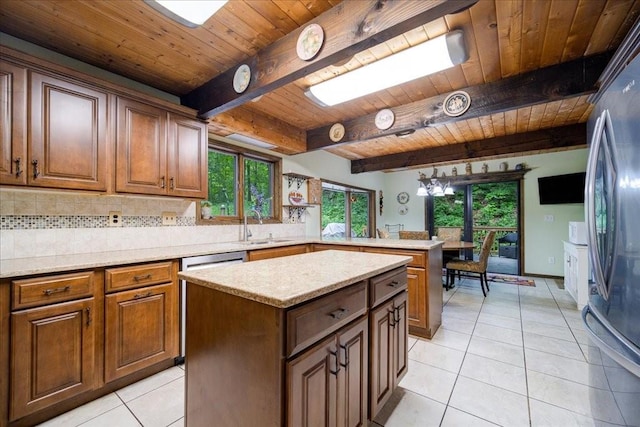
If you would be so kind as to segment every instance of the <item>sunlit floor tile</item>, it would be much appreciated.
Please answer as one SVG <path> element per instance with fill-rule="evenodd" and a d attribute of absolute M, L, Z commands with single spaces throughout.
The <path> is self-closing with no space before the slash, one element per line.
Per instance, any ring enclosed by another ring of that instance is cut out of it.
<path fill-rule="evenodd" d="M 111 393 L 77 408 L 65 413 L 46 422 L 39 425 L 49 427 L 63 427 L 80 425 L 117 407 L 123 405 L 123 402 L 117 397 L 115 393 Z"/>
<path fill-rule="evenodd" d="M 522 330 L 522 321 L 518 318 L 509 317 L 483 312 L 481 312 L 478 318 L 478 323 L 483 323 L 519 331 Z"/>
<path fill-rule="evenodd" d="M 529 370 L 527 372 L 529 397 L 535 399 L 567 409 L 573 412 L 602 421 L 617 424 L 624 424 L 624 420 L 617 406 L 612 392 L 587 386 L 556 377 Z"/>
<path fill-rule="evenodd" d="M 128 402 L 175 380 L 185 375 L 184 370 L 177 366 L 167 369 L 121 389 L 117 390 L 117 394 L 124 402 Z"/>
<path fill-rule="evenodd" d="M 570 411 L 566 409 L 533 399 L 529 399 L 531 415 L 531 427 L 550 427 L 554 426 L 571 427 L 612 427 L 617 425 L 604 422 Z"/>
<path fill-rule="evenodd" d="M 471 335 L 466 334 L 446 329 L 440 328 L 431 340 L 431 343 L 440 345 L 458 350 L 464 351 L 467 349 L 469 342 L 471 338 Z"/>
<path fill-rule="evenodd" d="M 528 404 L 526 396 L 497 387 L 478 381 L 460 376 L 457 381 L 448 406 L 450 406 L 478 417 L 505 426 L 525 426 L 529 424 Z"/>
<path fill-rule="evenodd" d="M 591 364 L 573 359 L 531 349 L 525 348 L 526 365 L 527 369 L 597 388 L 605 389 L 609 389 L 609 382 L 601 365 Z"/>
<path fill-rule="evenodd" d="M 522 332 L 518 330 L 515 330 L 493 325 L 478 323 L 475 328 L 473 335 L 476 336 L 518 346 L 522 346 L 523 344 Z"/>
<path fill-rule="evenodd" d="M 125 405 L 121 405 L 113 409 L 92 419 L 89 421 L 80 425 L 79 427 L 111 427 L 115 426 L 122 427 L 137 427 L 141 425 Z"/>
<path fill-rule="evenodd" d="M 451 394 L 457 375 L 448 371 L 418 362 L 410 359 L 407 373 L 400 383 L 400 386 L 413 392 L 445 404 L 447 403 Z"/>
<path fill-rule="evenodd" d="M 474 336 L 471 340 L 468 350 L 469 353 L 521 367 L 524 367 L 524 352 L 522 347 L 494 341 Z"/>
<path fill-rule="evenodd" d="M 584 354 L 577 343 L 527 332 L 524 332 L 524 347 L 553 354 L 581 361 L 585 361 Z"/>
<path fill-rule="evenodd" d="M 381 410 L 374 420 L 378 425 L 389 427 L 408 427 L 439 426 L 445 410 L 446 405 L 399 387 L 394 392 L 387 403 Z"/>
<path fill-rule="evenodd" d="M 152 391 L 130 401 L 126 404 L 144 426 L 168 426 L 184 416 L 184 388 L 185 378 L 181 377 Z"/>
<path fill-rule="evenodd" d="M 448 405 L 441 426 L 442 427 L 458 427 L 462 426 L 467 427 L 489 427 L 496 426 L 496 424 L 490 422 L 454 408 Z"/>
<path fill-rule="evenodd" d="M 425 364 L 446 370 L 457 374 L 459 371 L 465 356 L 465 352 L 446 347 L 421 340 L 416 343 L 409 353 L 409 358 Z"/>
<path fill-rule="evenodd" d="M 460 371 L 460 375 L 514 392 L 521 394 L 526 395 L 527 391 L 525 370 L 524 368 L 490 359 L 472 354 L 466 354 L 462 367 Z"/>

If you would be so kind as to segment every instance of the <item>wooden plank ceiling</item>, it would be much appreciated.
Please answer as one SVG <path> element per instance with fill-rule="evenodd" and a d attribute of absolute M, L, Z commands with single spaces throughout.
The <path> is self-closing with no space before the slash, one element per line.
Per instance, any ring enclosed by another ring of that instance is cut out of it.
<path fill-rule="evenodd" d="M 580 136 L 591 109 L 586 97 L 596 89 L 597 76 L 640 15 L 640 0 L 413 0 L 409 1 L 389 0 L 232 0 L 202 26 L 193 30 L 164 17 L 140 0 L 4 0 L 0 9 L 0 31 L 181 97 L 184 103 L 200 110 L 209 120 L 210 132 L 223 136 L 238 132 L 275 145 L 277 151 L 290 154 L 321 148 L 352 161 L 352 171 L 387 170 L 535 150 L 551 150 L 584 145 L 583 138 L 567 138 L 569 145 L 552 136 L 537 145 L 511 143 L 516 140 L 539 141 L 553 128 L 562 128 L 561 135 L 574 128 Z M 470 60 L 451 69 L 332 107 L 317 106 L 304 95 L 305 88 L 455 29 L 463 30 Z M 311 22 L 319 23 L 325 31 L 325 42 L 317 57 L 306 62 L 296 58 L 295 47 L 298 34 Z M 442 100 L 455 90 L 467 90 L 472 96 L 472 109 L 454 120 L 439 114 Z M 250 64 L 253 78 L 245 94 L 230 91 L 230 78 L 241 63 Z M 373 117 L 381 108 L 391 108 L 397 115 L 392 129 L 381 133 L 373 124 Z M 345 124 L 346 136 L 338 145 L 329 142 L 327 129 L 336 122 Z M 458 148 L 466 143 L 485 141 L 493 148 L 491 152 Z M 442 155 L 448 145 L 458 158 L 446 160 Z M 394 133 L 409 128 L 417 131 L 401 139 Z M 531 134 L 511 139 L 514 134 Z"/>

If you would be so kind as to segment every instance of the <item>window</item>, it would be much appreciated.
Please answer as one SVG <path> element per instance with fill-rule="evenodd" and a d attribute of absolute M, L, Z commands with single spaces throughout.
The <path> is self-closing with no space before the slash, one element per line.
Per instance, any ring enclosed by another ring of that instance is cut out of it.
<path fill-rule="evenodd" d="M 372 218 L 375 218 L 375 191 L 362 189 L 326 182 L 322 182 L 322 213 L 321 224 L 323 236 L 344 237 L 369 237 L 373 235 L 371 231 L 376 227 Z"/>
<path fill-rule="evenodd" d="M 275 222 L 280 220 L 281 203 L 280 196 L 280 180 L 275 178 L 280 176 L 281 162 L 278 158 L 216 142 L 216 145 L 210 144 L 208 154 L 208 199 L 200 204 L 200 218 L 207 223 L 237 223 L 243 220 L 245 212 L 250 218 L 254 216 L 254 209 L 259 212 L 263 220 Z"/>

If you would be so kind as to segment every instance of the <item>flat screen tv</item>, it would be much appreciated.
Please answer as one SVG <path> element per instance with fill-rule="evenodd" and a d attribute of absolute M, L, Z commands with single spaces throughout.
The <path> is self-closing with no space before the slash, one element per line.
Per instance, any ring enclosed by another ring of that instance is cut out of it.
<path fill-rule="evenodd" d="M 538 177 L 538 185 L 540 205 L 579 203 L 584 203 L 585 177 L 587 173 L 584 172 L 543 177 Z"/>

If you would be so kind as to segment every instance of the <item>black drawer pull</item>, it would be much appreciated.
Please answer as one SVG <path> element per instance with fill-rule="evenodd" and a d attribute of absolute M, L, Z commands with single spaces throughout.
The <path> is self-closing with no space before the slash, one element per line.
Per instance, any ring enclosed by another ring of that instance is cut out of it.
<path fill-rule="evenodd" d="M 340 308 L 336 310 L 328 314 L 332 317 L 335 319 L 342 319 L 349 311 L 349 310 L 344 308 Z"/>
<path fill-rule="evenodd" d="M 134 280 L 137 281 L 145 280 L 153 278 L 151 274 L 147 274 L 145 275 L 138 275 L 134 276 Z"/>
<path fill-rule="evenodd" d="M 43 290 L 43 294 L 48 296 L 57 293 L 61 293 L 66 292 L 70 290 L 70 286 L 66 285 L 68 286 L 56 288 Z"/>
<path fill-rule="evenodd" d="M 395 280 L 394 280 L 389 283 L 386 285 L 394 288 L 395 288 L 399 286 L 400 284 L 401 283 Z"/>
<path fill-rule="evenodd" d="M 134 295 L 134 299 L 139 299 L 148 297 L 152 295 L 152 293 L 153 292 L 149 291 L 148 292 Z"/>
<path fill-rule="evenodd" d="M 333 375 L 337 376 L 340 371 L 339 356 L 339 349 L 336 349 L 336 352 L 329 350 L 330 356 L 334 356 L 335 358 L 335 362 L 336 370 L 331 370 L 330 366 L 329 368 L 329 372 Z"/>

